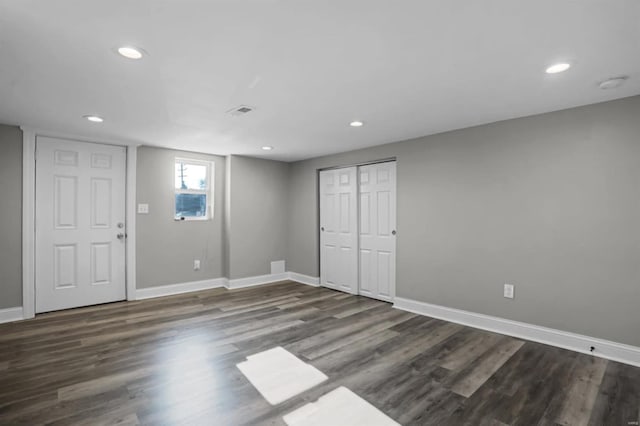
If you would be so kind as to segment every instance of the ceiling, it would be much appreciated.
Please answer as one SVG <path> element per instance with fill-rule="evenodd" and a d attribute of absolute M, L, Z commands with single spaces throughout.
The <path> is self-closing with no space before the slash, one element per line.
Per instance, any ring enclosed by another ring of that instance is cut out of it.
<path fill-rule="evenodd" d="M 239 154 L 291 161 L 406 139 L 464 127 L 640 94 L 640 1 L 636 0 L 250 0 L 121 0 L 99 1 L 75 0 L 0 0 L 0 122 L 93 138 L 154 145 L 218 154 Z M 114 50 L 121 45 L 139 46 L 149 54 L 137 62 L 119 57 Z M 621 75 L 630 77 L 622 87 L 610 90 L 598 89 L 599 81 Z M 563 74 L 547 75 L 545 67 L 560 61 L 569 61 L 573 67 Z M 256 110 L 238 118 L 225 113 L 238 105 L 252 105 Z M 90 123 L 81 116 L 94 113 L 105 118 L 104 123 Z M 352 120 L 365 121 L 363 128 L 349 127 Z M 263 145 L 274 146 L 274 151 L 261 151 Z"/>

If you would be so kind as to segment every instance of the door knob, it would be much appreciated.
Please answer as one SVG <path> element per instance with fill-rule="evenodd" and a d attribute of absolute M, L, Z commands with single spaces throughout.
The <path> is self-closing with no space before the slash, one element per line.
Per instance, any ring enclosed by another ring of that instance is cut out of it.
<path fill-rule="evenodd" d="M 396 230 L 392 230 L 391 234 L 392 232 L 392 236 L 393 234 L 395 237 L 396 233 Z"/>
<path fill-rule="evenodd" d="M 117 237 L 119 240 L 122 240 L 127 236 L 123 233 L 119 233 L 118 232 Z"/>
<path fill-rule="evenodd" d="M 321 231 L 324 231 L 326 229 L 323 227 L 321 227 Z"/>

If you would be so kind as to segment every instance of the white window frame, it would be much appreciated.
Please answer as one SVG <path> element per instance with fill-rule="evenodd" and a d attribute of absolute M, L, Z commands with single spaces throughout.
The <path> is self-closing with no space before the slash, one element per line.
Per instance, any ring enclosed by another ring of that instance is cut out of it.
<path fill-rule="evenodd" d="M 174 190 L 173 205 L 173 216 L 174 220 L 179 222 L 196 221 L 203 221 L 212 220 L 214 215 L 213 189 L 214 177 L 213 179 L 214 169 L 214 164 L 213 162 L 184 157 L 175 157 L 173 164 L 173 177 L 172 186 Z M 183 189 L 175 188 L 175 182 L 176 164 L 181 163 L 203 166 L 205 166 L 207 171 L 206 182 L 206 190 Z M 179 218 L 175 217 L 176 211 L 176 207 L 175 196 L 179 194 L 205 194 L 207 199 L 206 213 L 205 216 L 195 216 Z"/>

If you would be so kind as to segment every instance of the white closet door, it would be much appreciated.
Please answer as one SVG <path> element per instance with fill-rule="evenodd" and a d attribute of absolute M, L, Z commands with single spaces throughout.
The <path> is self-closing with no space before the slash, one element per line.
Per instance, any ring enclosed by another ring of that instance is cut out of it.
<path fill-rule="evenodd" d="M 126 148 L 113 146 L 37 137 L 36 192 L 36 313 L 121 300 L 126 298 L 125 269 L 125 174 Z"/>
<path fill-rule="evenodd" d="M 360 280 L 359 291 L 361 295 L 387 301 L 393 301 L 395 294 L 396 242 L 396 162 L 387 162 L 359 167 L 360 179 Z"/>
<path fill-rule="evenodd" d="M 329 170 L 320 172 L 320 215 L 321 271 L 321 285 L 334 289 L 356 294 L 358 290 L 358 269 L 357 246 L 358 242 L 357 209 L 357 167 Z"/>

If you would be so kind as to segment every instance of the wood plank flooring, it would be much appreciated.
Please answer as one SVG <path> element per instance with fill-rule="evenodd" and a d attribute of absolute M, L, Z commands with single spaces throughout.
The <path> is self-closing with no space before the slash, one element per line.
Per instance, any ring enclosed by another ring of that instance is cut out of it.
<path fill-rule="evenodd" d="M 640 419 L 640 369 L 532 342 L 527 342 L 393 309 L 389 304 L 325 289 L 286 282 L 236 291 L 219 289 L 143 301 L 116 303 L 40 315 L 34 320 L 0 325 L 0 425 L 93 425 L 112 424 L 185 425 L 224 425 L 283 424 L 281 416 L 344 385 L 403 425 L 634 425 Z M 330 380 L 275 407 L 268 404 L 235 366 L 250 355 L 279 345 L 324 372 Z"/>

